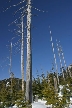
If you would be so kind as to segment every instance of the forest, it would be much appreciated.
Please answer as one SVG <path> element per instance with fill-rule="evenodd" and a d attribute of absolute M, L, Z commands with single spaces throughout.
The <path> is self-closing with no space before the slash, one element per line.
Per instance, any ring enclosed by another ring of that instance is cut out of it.
<path fill-rule="evenodd" d="M 32 103 L 36 102 L 39 99 L 46 101 L 46 105 L 52 105 L 52 108 L 69 108 L 69 105 L 72 104 L 72 64 L 71 64 L 69 69 L 69 65 L 71 61 L 72 61 L 70 56 L 71 52 L 71 40 L 68 36 L 70 33 L 70 28 L 67 27 L 72 27 L 71 22 L 69 22 L 71 17 L 69 12 L 71 11 L 70 6 L 71 3 L 67 1 L 63 2 L 63 0 L 58 2 L 57 0 L 55 1 L 53 0 L 51 3 L 51 0 L 48 2 L 49 1 L 44 2 L 44 0 L 42 2 L 35 0 L 17 0 L 19 1 L 13 0 L 9 0 L 5 2 L 1 1 L 0 0 L 0 4 L 2 4 L 2 8 L 0 9 L 1 13 L 0 12 L 1 17 L 0 24 L 1 28 L 0 33 L 0 51 L 1 49 L 0 58 L 1 79 L 3 79 L 4 80 L 0 80 L 0 108 L 7 108 L 11 107 L 15 105 L 19 108 L 30 108 L 32 107 Z M 36 68 L 40 68 L 40 65 L 44 65 L 42 66 L 47 69 L 44 70 L 50 70 L 50 66 L 51 67 L 51 71 L 47 71 L 47 72 L 42 71 L 39 75 L 38 71 L 36 76 L 35 69 Z M 37 28 L 33 25 L 33 21 L 38 28 L 36 29 Z M 64 47 L 66 56 L 64 56 L 64 52 L 63 49 Z M 70 7 L 66 8 L 67 4 Z M 36 21 L 35 17 L 38 18 Z M 6 78 L 9 76 L 8 80 Z M 64 4 L 65 6 L 65 11 L 64 8 Z M 61 47 L 61 43 L 62 41 L 62 45 Z M 6 48 L 8 48 L 8 52 L 7 50 Z M 16 77 L 14 75 L 15 73 Z M 72 28 L 71 31 L 72 33 Z M 52 68 L 51 66 L 52 63 Z M 7 69 L 5 70 L 2 69 Z M 20 77 L 21 74 L 21 79 Z"/>
<path fill-rule="evenodd" d="M 44 73 L 43 74 L 43 71 L 41 75 L 37 75 L 37 76 L 35 79 L 33 76 L 32 80 L 32 84 L 33 98 L 33 102 L 35 99 L 35 95 L 39 96 L 38 97 L 38 99 L 42 99 L 47 101 L 46 104 L 52 104 L 53 106 L 53 108 L 64 108 L 64 107 L 69 105 L 70 103 L 70 99 L 72 96 L 72 67 L 69 72 L 68 69 L 66 72 L 65 70 L 63 71 L 65 76 L 64 79 L 62 74 L 59 74 L 59 86 L 58 84 L 58 80 L 55 72 L 53 73 L 47 72 L 47 73 L 46 77 Z M 0 108 L 4 108 L 4 106 L 9 107 L 10 105 L 14 106 L 13 105 L 17 104 L 17 106 L 22 105 L 21 108 L 27 108 L 27 105 L 30 105 L 29 101 L 27 104 L 25 94 L 26 90 L 24 90 L 24 94 L 21 89 L 22 81 L 22 80 L 18 78 L 14 78 L 13 76 L 12 81 L 12 85 L 11 82 L 11 78 L 2 80 L 0 82 Z M 24 81 L 24 88 L 26 85 L 26 81 Z M 60 91 L 60 84 L 63 88 Z M 61 95 L 63 96 L 59 96 L 59 92 L 61 91 Z"/>

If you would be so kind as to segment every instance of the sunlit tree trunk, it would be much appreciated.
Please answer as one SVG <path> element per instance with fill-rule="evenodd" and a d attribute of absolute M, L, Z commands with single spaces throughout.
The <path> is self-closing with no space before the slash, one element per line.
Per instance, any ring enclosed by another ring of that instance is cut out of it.
<path fill-rule="evenodd" d="M 24 27 L 23 20 L 23 15 L 21 19 L 22 23 L 21 26 L 22 24 L 22 34 L 21 47 L 21 68 L 22 80 L 22 92 L 24 92 L 24 29 L 23 25 Z"/>
<path fill-rule="evenodd" d="M 26 75 L 26 100 L 32 102 L 32 59 L 31 46 L 31 0 L 28 0 L 27 5 L 28 3 L 27 14 L 27 61 L 26 64 L 27 62 Z"/>
<path fill-rule="evenodd" d="M 12 92 L 12 73 L 11 75 L 12 71 L 11 73 L 12 69 L 12 43 L 11 41 L 10 50 L 10 67 L 9 72 L 11 80 L 11 94 Z"/>
<path fill-rule="evenodd" d="M 54 75 L 54 84 L 55 92 L 57 93 L 58 92 L 57 81 L 56 77 Z"/>
<path fill-rule="evenodd" d="M 54 46 L 53 40 L 52 37 L 52 32 L 50 30 L 51 40 L 52 44 L 51 42 L 52 46 L 52 48 L 54 57 L 54 61 L 56 66 L 56 72 L 58 85 L 59 85 L 59 79 L 58 72 L 58 68 L 57 64 L 55 51 Z"/>

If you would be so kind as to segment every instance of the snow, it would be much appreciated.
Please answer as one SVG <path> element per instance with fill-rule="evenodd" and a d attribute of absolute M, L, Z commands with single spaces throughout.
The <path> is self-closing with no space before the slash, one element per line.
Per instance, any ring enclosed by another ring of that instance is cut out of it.
<path fill-rule="evenodd" d="M 52 108 L 51 105 L 47 105 L 47 106 L 40 102 L 35 102 L 33 103 L 32 104 L 32 108 L 49 108 L 47 107 Z M 11 108 L 18 108 L 16 105 L 12 107 L 8 107 Z M 72 105 L 70 103 L 69 108 L 72 108 Z"/>
<path fill-rule="evenodd" d="M 72 105 L 70 103 L 69 108 L 72 108 Z"/>
<path fill-rule="evenodd" d="M 15 105 L 12 107 L 8 107 L 11 108 L 19 108 Z"/>
<path fill-rule="evenodd" d="M 32 103 L 32 108 L 39 108 L 37 107 L 42 108 L 49 108 L 47 107 L 52 108 L 52 105 L 46 105 L 45 106 L 46 102 L 45 100 L 38 99 L 38 102 L 36 102 Z"/>
<path fill-rule="evenodd" d="M 14 108 L 18 108 L 15 104 L 13 107 Z"/>
<path fill-rule="evenodd" d="M 70 101 L 72 104 L 72 97 L 70 97 Z"/>
<path fill-rule="evenodd" d="M 34 102 L 36 103 L 32 103 L 32 108 L 45 108 L 47 107 L 43 104 L 39 102 Z"/>
<path fill-rule="evenodd" d="M 36 102 L 32 103 L 32 108 L 49 108 L 47 107 L 52 108 L 52 105 L 45 105 L 46 101 L 38 99 L 38 102 Z M 72 108 L 72 105 L 70 103 L 69 108 Z"/>
<path fill-rule="evenodd" d="M 52 105 L 45 105 L 46 101 L 39 99 L 38 98 L 38 102 L 36 102 L 32 103 L 32 108 L 52 108 Z M 8 107 L 11 108 L 19 108 L 15 105 L 12 107 Z M 69 108 L 72 108 L 72 105 L 70 103 Z"/>
<path fill-rule="evenodd" d="M 39 99 L 38 98 L 38 102 L 39 102 L 45 105 L 47 101 Z"/>

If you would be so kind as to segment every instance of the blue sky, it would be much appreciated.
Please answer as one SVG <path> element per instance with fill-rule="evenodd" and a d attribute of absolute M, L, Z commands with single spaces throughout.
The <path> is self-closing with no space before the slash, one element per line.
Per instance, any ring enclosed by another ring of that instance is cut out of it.
<path fill-rule="evenodd" d="M 58 69 L 58 71 L 60 67 L 59 62 L 59 60 L 56 47 L 56 39 L 60 40 L 61 41 L 61 45 L 63 49 L 66 62 L 67 66 L 72 63 L 72 50 L 71 52 L 72 44 L 72 8 L 72 0 L 36 0 L 32 0 L 33 3 L 32 6 L 41 10 L 48 11 L 48 13 L 44 12 L 46 13 L 40 12 L 38 11 L 33 8 L 32 9 L 32 24 L 34 27 L 31 32 L 32 36 L 32 61 L 33 65 L 32 69 L 33 71 L 33 75 L 36 76 L 36 72 L 38 69 L 39 74 L 41 74 L 41 70 L 42 68 L 45 74 L 47 70 L 50 71 L 52 66 L 53 57 L 51 45 L 50 38 L 49 30 L 49 26 L 51 26 L 51 28 L 53 39 L 55 49 L 56 57 L 57 57 Z M 1 64 L 4 68 L 5 69 L 0 68 L 0 79 L 8 78 L 9 76 L 8 69 L 9 71 L 9 66 L 4 66 L 7 64 L 9 64 L 9 60 L 6 60 L 4 63 L 2 57 L 7 58 L 5 57 L 9 56 L 9 51 L 7 47 L 6 49 L 6 45 L 7 45 L 11 44 L 7 41 L 11 40 L 12 37 L 16 36 L 15 34 L 8 31 L 8 29 L 12 30 L 16 28 L 16 26 L 15 25 L 11 25 L 9 28 L 8 25 L 9 24 L 21 14 L 19 14 L 17 13 L 16 17 L 13 17 L 13 14 L 15 10 L 16 10 L 22 6 L 22 5 L 16 7 L 12 7 L 12 8 L 3 13 L 2 11 L 2 7 L 6 8 L 13 4 L 16 4 L 16 2 L 15 0 L 11 0 L 10 4 L 9 2 L 8 4 L 8 0 L 6 0 L 7 2 L 6 4 L 5 0 L 0 0 L 0 66 Z M 21 78 L 20 60 L 20 53 L 17 53 L 14 57 L 15 48 L 17 47 L 13 47 L 12 62 L 12 71 L 14 72 L 15 76 Z M 26 47 L 25 50 L 24 55 L 25 55 L 24 59 L 25 69 L 25 74 L 26 72 Z M 13 39 L 13 45 L 19 38 L 18 36 L 14 41 Z M 36 17 L 34 17 L 34 14 L 39 15 Z M 26 37 L 25 39 L 25 48 L 26 46 Z M 24 22 L 26 25 L 26 18 Z M 18 2 L 21 0 L 17 0 Z M 23 5 L 25 5 L 24 3 Z"/>

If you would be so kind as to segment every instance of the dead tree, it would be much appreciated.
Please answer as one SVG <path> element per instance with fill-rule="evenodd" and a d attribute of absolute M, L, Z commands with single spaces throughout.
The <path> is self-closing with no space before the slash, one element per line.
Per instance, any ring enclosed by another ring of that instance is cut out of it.
<path fill-rule="evenodd" d="M 31 44 L 31 0 L 28 0 L 27 5 L 28 3 L 27 14 L 27 62 L 26 66 L 27 64 L 26 73 L 26 101 L 30 101 L 32 104 L 32 57 Z"/>
<path fill-rule="evenodd" d="M 56 72 L 58 84 L 59 84 L 59 80 L 58 73 L 58 69 L 56 60 L 56 56 L 54 50 L 54 46 L 52 38 L 52 33 L 50 29 L 51 42 L 53 43 L 51 43 L 52 45 L 52 49 L 54 57 L 54 60 L 56 68 Z"/>
<path fill-rule="evenodd" d="M 63 67 L 62 63 L 62 59 L 60 50 L 59 45 L 57 41 L 57 38 L 56 40 L 57 44 L 56 42 L 58 53 L 58 54 L 60 61 L 60 68 L 63 75 L 64 80 L 65 79 L 63 70 L 62 66 Z"/>
<path fill-rule="evenodd" d="M 12 92 L 12 43 L 11 41 L 10 50 L 10 65 L 9 72 L 11 80 L 11 94 Z"/>
<path fill-rule="evenodd" d="M 21 18 L 22 24 L 21 22 L 22 28 L 22 32 L 20 33 L 22 33 L 21 46 L 21 69 L 22 81 L 22 92 L 24 92 L 24 28 L 23 19 L 23 15 Z"/>
<path fill-rule="evenodd" d="M 57 81 L 56 77 L 54 75 L 54 83 L 55 93 L 57 93 L 58 92 Z"/>

